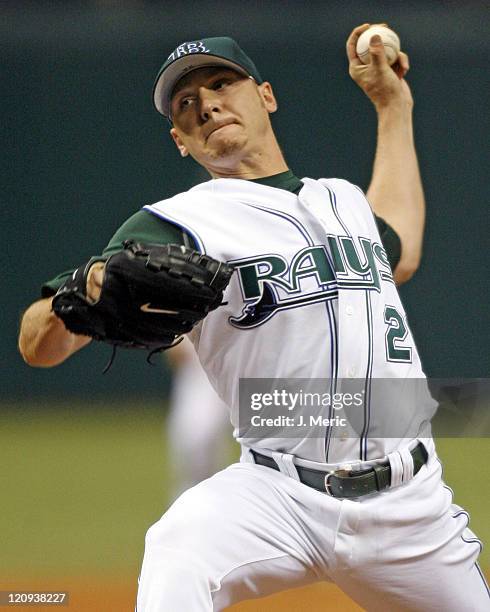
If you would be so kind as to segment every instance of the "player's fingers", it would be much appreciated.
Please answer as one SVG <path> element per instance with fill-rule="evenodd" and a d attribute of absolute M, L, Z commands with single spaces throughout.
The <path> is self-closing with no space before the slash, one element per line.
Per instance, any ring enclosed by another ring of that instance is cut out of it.
<path fill-rule="evenodd" d="M 403 72 L 402 76 L 404 77 L 408 71 L 410 67 L 410 65 L 409 58 L 407 54 L 403 52 L 400 52 L 398 58 L 398 62 Z"/>
<path fill-rule="evenodd" d="M 101 293 L 105 272 L 105 262 L 96 262 L 91 266 L 87 275 L 86 287 L 86 291 L 87 295 L 91 300 L 96 301 L 99 299 Z"/>
<path fill-rule="evenodd" d="M 376 68 L 379 69 L 387 65 L 387 59 L 385 50 L 382 41 L 381 36 L 376 34 L 371 37 L 369 47 L 369 51 L 372 65 Z"/>
<path fill-rule="evenodd" d="M 392 68 L 400 79 L 403 79 L 407 73 L 409 69 L 409 61 L 408 57 L 404 52 L 400 52 L 397 60 L 392 66 Z"/>
<path fill-rule="evenodd" d="M 400 79 L 403 78 L 403 70 L 398 61 L 396 61 L 391 67 L 396 74 Z"/>
<path fill-rule="evenodd" d="M 360 35 L 371 26 L 368 22 L 353 29 L 348 38 L 346 44 L 346 50 L 348 59 L 351 64 L 353 61 L 356 66 L 362 64 L 357 55 L 356 50 L 357 41 Z"/>
<path fill-rule="evenodd" d="M 398 60 L 403 68 L 407 71 L 408 71 L 410 67 L 410 63 L 409 58 L 407 54 L 401 51 L 400 51 L 398 55 Z"/>

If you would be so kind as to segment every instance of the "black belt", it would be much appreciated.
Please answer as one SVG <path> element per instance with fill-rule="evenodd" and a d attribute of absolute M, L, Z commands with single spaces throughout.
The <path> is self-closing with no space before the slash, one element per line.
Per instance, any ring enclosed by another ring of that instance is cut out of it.
<path fill-rule="evenodd" d="M 321 492 L 325 492 L 336 498 L 355 498 L 391 487 L 391 470 L 390 463 L 376 465 L 360 471 L 353 471 L 341 469 L 327 472 L 301 466 L 295 466 L 299 477 L 300 482 Z M 414 465 L 413 475 L 417 474 L 421 467 L 427 462 L 428 454 L 423 444 L 419 442 L 417 446 L 410 451 Z M 279 468 L 273 458 L 251 450 L 255 463 L 279 471 Z"/>

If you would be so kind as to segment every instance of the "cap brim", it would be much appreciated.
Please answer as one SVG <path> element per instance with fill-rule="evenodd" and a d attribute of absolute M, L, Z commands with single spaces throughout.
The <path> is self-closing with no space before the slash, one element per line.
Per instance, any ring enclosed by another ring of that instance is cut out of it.
<path fill-rule="evenodd" d="M 163 70 L 158 76 L 154 86 L 153 95 L 153 99 L 154 105 L 158 112 L 166 117 L 170 117 L 170 98 L 176 84 L 183 76 L 196 69 L 208 66 L 224 66 L 232 69 L 248 77 L 249 73 L 241 66 L 227 59 L 218 56 L 201 53 L 194 53 L 177 59 Z"/>

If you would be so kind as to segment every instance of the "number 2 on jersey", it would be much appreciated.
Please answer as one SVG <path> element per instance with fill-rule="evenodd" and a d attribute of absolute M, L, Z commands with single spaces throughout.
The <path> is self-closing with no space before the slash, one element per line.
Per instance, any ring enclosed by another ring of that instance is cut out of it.
<path fill-rule="evenodd" d="M 412 347 L 401 347 L 398 345 L 405 340 L 408 334 L 407 325 L 403 318 L 395 307 L 386 305 L 384 313 L 384 321 L 388 326 L 385 337 L 386 355 L 387 361 L 394 362 L 411 363 L 412 359 Z"/>

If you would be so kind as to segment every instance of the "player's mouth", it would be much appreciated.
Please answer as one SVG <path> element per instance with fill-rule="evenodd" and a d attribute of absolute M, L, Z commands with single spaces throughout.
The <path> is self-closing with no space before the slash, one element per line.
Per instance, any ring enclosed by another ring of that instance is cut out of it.
<path fill-rule="evenodd" d="M 207 141 L 211 135 L 215 134 L 215 133 L 224 129 L 232 125 L 237 125 L 239 124 L 235 121 L 229 121 L 218 124 L 216 124 L 213 128 L 207 135 L 205 139 Z"/>

